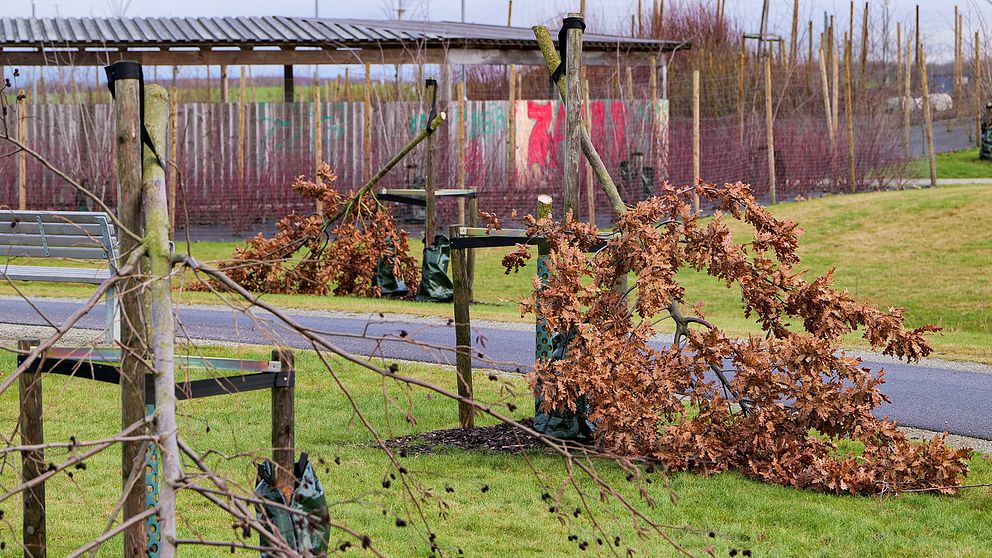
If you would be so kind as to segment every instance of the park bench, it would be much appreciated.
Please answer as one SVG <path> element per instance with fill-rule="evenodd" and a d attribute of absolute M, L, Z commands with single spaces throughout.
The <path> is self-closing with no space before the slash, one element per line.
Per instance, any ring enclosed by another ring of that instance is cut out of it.
<path fill-rule="evenodd" d="M 6 259 L 0 267 L 0 281 L 35 281 L 69 283 L 100 284 L 116 273 L 117 241 L 114 227 L 107 213 L 100 212 L 0 210 L 0 255 Z M 31 265 L 19 265 L 16 258 L 60 258 L 76 260 L 100 260 L 106 262 L 106 267 L 91 268 Z M 112 286 L 106 291 L 106 339 L 109 344 L 119 337 L 119 315 L 116 310 L 116 288 Z"/>

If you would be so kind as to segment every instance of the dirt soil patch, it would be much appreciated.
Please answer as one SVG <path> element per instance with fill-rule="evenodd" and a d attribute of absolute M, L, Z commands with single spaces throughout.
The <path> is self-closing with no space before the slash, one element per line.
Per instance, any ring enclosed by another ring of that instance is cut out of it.
<path fill-rule="evenodd" d="M 450 449 L 485 451 L 504 453 L 519 453 L 526 450 L 548 448 L 538 438 L 519 430 L 511 425 L 502 423 L 494 425 L 465 430 L 459 428 L 433 431 L 425 433 L 393 438 L 385 442 L 393 450 L 404 450 L 408 452 L 429 454 Z M 527 418 L 518 422 L 533 429 L 533 419 Z"/>

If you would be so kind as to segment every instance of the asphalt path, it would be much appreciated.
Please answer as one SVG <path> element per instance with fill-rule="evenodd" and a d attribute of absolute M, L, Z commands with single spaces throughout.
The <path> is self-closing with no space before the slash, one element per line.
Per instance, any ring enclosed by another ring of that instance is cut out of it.
<path fill-rule="evenodd" d="M 863 364 L 875 371 L 884 368 L 886 381 L 881 390 L 893 401 L 879 408 L 878 413 L 904 426 L 992 440 L 992 374 L 973 371 L 952 364 L 936 365 L 912 365 L 891 362 L 867 356 Z M 288 311 L 300 324 L 322 334 L 339 348 L 352 353 L 401 360 L 454 365 L 454 328 L 443 320 L 371 315 L 367 317 L 298 311 Z M 194 339 L 255 344 L 277 344 L 304 349 L 312 348 L 308 341 L 280 324 L 273 316 L 260 311 L 250 316 L 224 308 L 183 306 L 179 311 L 179 335 Z M 528 370 L 534 359 L 534 333 L 526 324 L 503 324 L 487 322 L 474 327 L 472 333 L 475 367 L 511 371 Z M 78 301 L 39 299 L 33 301 L 34 306 L 21 299 L 0 297 L 0 331 L 13 325 L 61 325 L 82 303 Z M 97 306 L 78 323 L 81 328 L 102 329 L 104 324 L 103 306 Z"/>

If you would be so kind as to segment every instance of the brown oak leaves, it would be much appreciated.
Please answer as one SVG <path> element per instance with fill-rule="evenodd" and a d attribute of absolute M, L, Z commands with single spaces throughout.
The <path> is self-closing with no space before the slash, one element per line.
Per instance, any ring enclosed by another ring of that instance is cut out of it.
<path fill-rule="evenodd" d="M 319 181 L 315 182 L 300 176 L 293 183 L 292 188 L 304 197 L 320 204 L 321 213 L 305 216 L 292 213 L 277 223 L 277 234 L 268 239 L 260 233 L 237 248 L 233 259 L 222 266 L 230 278 L 253 292 L 325 295 L 330 291 L 337 295 L 380 297 L 379 287 L 372 284 L 377 265 L 383 256 L 392 261 L 394 275 L 409 285 L 419 285 L 421 267 L 410 254 L 407 232 L 398 228 L 392 215 L 370 192 L 356 199 L 352 192 L 343 197 L 333 186 L 337 178 L 325 163 L 318 171 Z"/>
<path fill-rule="evenodd" d="M 571 220 L 564 223 L 527 217 L 528 234 L 545 236 L 550 247 L 550 282 L 521 303 L 521 310 L 541 314 L 554 332 L 573 332 L 564 360 L 538 362 L 530 380 L 541 389 L 546 410 L 574 409 L 579 394 L 588 397 L 598 443 L 611 452 L 660 460 L 673 470 L 719 471 L 736 470 L 750 477 L 779 484 L 835 493 L 870 494 L 931 487 L 951 494 L 965 477 L 970 450 L 951 450 L 939 436 L 922 444 L 911 444 L 892 422 L 878 418 L 872 413 L 886 398 L 879 390 L 883 374 L 873 375 L 859 360 L 837 352 L 841 335 L 858 330 L 874 349 L 911 361 L 932 351 L 923 335 L 939 328 L 905 329 L 901 309 L 879 310 L 831 286 L 832 273 L 807 281 L 796 267 L 799 229 L 795 223 L 778 220 L 756 202 L 746 184 L 701 185 L 695 191 L 719 211 L 703 223 L 688 205 L 692 189 L 665 187 L 660 196 L 641 202 L 618 219 L 614 235 L 602 240 L 594 227 Z M 682 315 L 686 295 L 677 275 L 680 269 L 700 270 L 741 291 L 744 315 L 757 321 L 766 335 L 733 340 L 705 320 L 697 306 L 690 315 Z M 649 345 L 657 323 L 670 318 L 677 324 L 676 343 L 661 350 Z M 728 215 L 750 226 L 752 241 L 736 243 L 725 221 Z M 520 268 L 528 255 L 522 245 L 505 259 L 507 270 Z M 834 440 L 846 437 L 861 443 L 863 451 L 840 452 Z M 716 380 L 714 369 L 735 373 L 727 390 Z M 634 284 L 624 290 L 629 273 Z"/>

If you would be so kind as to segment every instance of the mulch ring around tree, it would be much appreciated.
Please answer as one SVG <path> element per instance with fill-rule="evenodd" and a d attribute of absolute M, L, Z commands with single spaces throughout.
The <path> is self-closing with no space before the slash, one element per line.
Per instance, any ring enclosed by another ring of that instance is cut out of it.
<path fill-rule="evenodd" d="M 430 454 L 452 449 L 501 453 L 519 453 L 526 450 L 545 449 L 549 447 L 539 439 L 508 424 L 500 423 L 495 425 L 464 430 L 460 428 L 440 430 L 394 438 L 386 441 L 386 445 L 393 450 L 404 450 L 409 453 Z M 518 421 L 524 425 L 533 429 L 533 419 L 529 418 Z M 582 446 L 570 441 L 569 446 L 592 448 L 592 446 Z"/>

